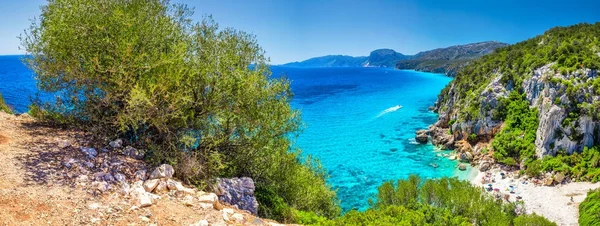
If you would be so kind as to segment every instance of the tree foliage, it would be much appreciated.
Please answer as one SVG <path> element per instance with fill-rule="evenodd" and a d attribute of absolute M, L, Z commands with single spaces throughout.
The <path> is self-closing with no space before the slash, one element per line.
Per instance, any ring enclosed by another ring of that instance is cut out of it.
<path fill-rule="evenodd" d="M 492 145 L 494 152 L 494 157 L 503 163 L 510 165 L 515 165 L 523 161 L 527 164 L 535 160 L 535 147 L 536 131 L 539 123 L 537 109 L 533 109 L 529 107 L 529 103 L 524 96 L 513 90 L 507 98 L 500 100 L 499 114 L 504 118 L 505 123 L 503 129 L 496 135 Z"/>
<path fill-rule="evenodd" d="M 600 225 L 600 190 L 589 191 L 586 198 L 579 206 L 579 224 L 583 226 L 586 225 Z"/>
<path fill-rule="evenodd" d="M 222 176 L 249 176 L 255 180 L 259 191 L 268 191 L 280 199 L 285 207 L 314 212 L 322 216 L 336 216 L 339 212 L 335 194 L 325 183 L 325 173 L 317 162 L 309 158 L 301 163 L 298 150 L 291 148 L 290 137 L 301 127 L 300 112 L 289 107 L 292 96 L 288 80 L 271 78 L 264 52 L 253 35 L 229 28 L 222 29 L 209 17 L 198 23 L 189 19 L 193 12 L 184 5 L 172 5 L 166 0 L 49 0 L 47 5 L 42 7 L 42 14 L 21 38 L 23 46 L 31 56 L 27 58 L 27 63 L 38 76 L 40 90 L 64 94 L 53 104 L 38 104 L 47 115 L 59 115 L 54 118 L 86 129 L 101 137 L 125 137 L 131 144 L 149 150 L 145 158 L 152 163 L 168 163 L 176 165 L 179 178 L 204 187 L 212 178 Z M 266 210 L 274 206 L 265 205 L 267 209 L 261 213 L 274 218 L 283 217 Z"/>
<path fill-rule="evenodd" d="M 5 102 L 5 101 L 1 94 L 0 95 L 0 111 L 8 113 L 12 113 L 11 109 L 8 106 Z"/>
<path fill-rule="evenodd" d="M 495 199 L 481 188 L 472 186 L 468 181 L 462 181 L 455 178 L 445 178 L 430 180 L 423 180 L 417 176 L 412 175 L 405 180 L 391 181 L 385 183 L 378 188 L 377 200 L 371 202 L 371 208 L 364 212 L 352 211 L 341 217 L 333 220 L 324 220 L 312 222 L 317 225 L 464 225 L 557 225 L 542 217 L 534 215 L 515 215 L 515 205 Z"/>

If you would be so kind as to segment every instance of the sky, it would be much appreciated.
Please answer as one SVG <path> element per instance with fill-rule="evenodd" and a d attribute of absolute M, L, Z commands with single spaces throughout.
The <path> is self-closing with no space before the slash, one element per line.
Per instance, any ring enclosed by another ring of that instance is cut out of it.
<path fill-rule="evenodd" d="M 300 61 L 313 57 L 327 55 L 337 55 L 366 56 L 373 50 L 381 48 L 390 48 L 405 54 L 414 54 L 421 51 L 461 44 L 492 40 L 512 44 L 536 36 L 553 27 L 570 25 L 583 22 L 593 23 L 600 22 L 600 0 L 511 0 L 505 1 L 491 0 L 349 0 L 173 0 L 171 2 L 187 4 L 195 10 L 194 19 L 199 22 L 205 15 L 211 15 L 223 27 L 231 27 L 255 35 L 273 64 Z M 31 20 L 40 14 L 40 5 L 45 4 L 45 0 L 0 0 L 0 55 L 24 54 L 19 48 L 18 36 L 31 24 Z"/>

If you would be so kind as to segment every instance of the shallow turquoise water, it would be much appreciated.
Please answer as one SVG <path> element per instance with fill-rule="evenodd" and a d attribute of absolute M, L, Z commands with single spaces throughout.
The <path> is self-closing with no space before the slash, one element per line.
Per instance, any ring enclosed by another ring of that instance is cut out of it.
<path fill-rule="evenodd" d="M 468 177 L 468 171 L 462 172 L 456 169 L 457 163 L 435 155 L 438 151 L 430 144 L 424 145 L 415 143 L 414 132 L 419 129 L 423 129 L 436 121 L 437 115 L 427 109 L 435 102 L 440 90 L 452 80 L 445 75 L 379 68 L 298 68 L 272 67 L 275 76 L 283 73 L 292 81 L 291 85 L 295 95 L 292 106 L 302 110 L 302 117 L 305 123 L 305 129 L 299 136 L 295 145 L 302 149 L 304 153 L 317 157 L 330 174 L 328 181 L 337 191 L 344 210 L 353 209 L 365 209 L 368 205 L 367 200 L 376 193 L 376 189 L 382 182 L 394 179 L 406 178 L 411 174 L 417 174 L 425 178 L 435 178 L 453 176 Z"/>

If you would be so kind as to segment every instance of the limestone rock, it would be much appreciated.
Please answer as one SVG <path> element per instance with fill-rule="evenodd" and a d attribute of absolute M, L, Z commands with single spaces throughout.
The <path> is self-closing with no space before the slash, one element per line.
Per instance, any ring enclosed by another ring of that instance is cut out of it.
<path fill-rule="evenodd" d="M 214 193 L 209 193 L 202 195 L 198 197 L 198 201 L 200 202 L 209 203 L 214 203 L 218 198 L 216 194 Z"/>
<path fill-rule="evenodd" d="M 168 192 L 168 189 L 166 181 L 160 179 L 157 185 L 154 190 L 154 193 L 159 194 L 163 194 Z"/>
<path fill-rule="evenodd" d="M 427 143 L 429 135 L 428 137 L 428 135 L 426 130 L 420 130 L 416 132 L 416 135 L 415 140 L 420 143 Z"/>
<path fill-rule="evenodd" d="M 85 154 L 85 156 L 86 154 L 88 158 L 95 158 L 97 156 L 98 152 L 97 153 L 96 149 L 92 148 L 87 148 L 83 147 L 79 149 Z"/>
<path fill-rule="evenodd" d="M 195 189 L 187 188 L 180 182 L 170 179 L 168 180 L 167 181 L 167 186 L 169 190 L 180 191 L 184 193 L 190 194 L 194 194 L 195 193 Z"/>
<path fill-rule="evenodd" d="M 254 195 L 255 188 L 254 183 L 252 179 L 247 177 L 241 178 L 232 178 L 228 179 L 224 178 L 218 178 L 217 180 L 216 189 L 218 196 L 219 201 L 232 205 L 242 210 L 246 210 L 256 215 L 258 210 L 258 203 Z"/>
<path fill-rule="evenodd" d="M 551 186 L 552 185 L 554 180 L 553 181 L 552 177 L 548 177 L 546 178 L 545 178 L 543 182 L 544 182 L 544 185 L 549 186 Z"/>
<path fill-rule="evenodd" d="M 167 178 L 172 178 L 174 173 L 174 170 L 172 166 L 167 164 L 163 164 L 158 167 L 154 169 L 154 171 L 150 174 L 149 179 Z"/>
<path fill-rule="evenodd" d="M 482 172 L 488 171 L 491 168 L 492 164 L 493 163 L 486 161 L 482 162 L 481 162 L 479 166 L 479 171 Z"/>
<path fill-rule="evenodd" d="M 124 142 L 120 139 L 116 139 L 116 140 L 110 142 L 109 144 L 112 148 L 116 149 L 117 148 L 121 148 L 123 143 Z"/>
<path fill-rule="evenodd" d="M 462 163 L 461 162 L 458 166 L 459 170 L 464 171 L 466 170 L 466 165 Z"/>
<path fill-rule="evenodd" d="M 159 179 L 150 179 L 143 182 L 143 187 L 146 192 L 152 192 L 158 185 L 160 181 Z"/>

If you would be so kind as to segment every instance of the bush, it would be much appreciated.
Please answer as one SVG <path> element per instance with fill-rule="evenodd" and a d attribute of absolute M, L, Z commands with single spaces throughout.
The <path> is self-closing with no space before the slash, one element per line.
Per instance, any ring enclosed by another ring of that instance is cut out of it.
<path fill-rule="evenodd" d="M 589 191 L 586 198 L 579 206 L 579 224 L 583 226 L 592 225 L 600 225 L 600 190 Z"/>
<path fill-rule="evenodd" d="M 510 165 L 517 165 L 520 161 L 525 160 L 527 165 L 535 159 L 535 146 L 536 132 L 539 120 L 537 110 L 530 108 L 528 103 L 523 94 L 520 94 L 516 91 L 512 91 L 507 99 L 500 101 L 508 103 L 506 107 L 506 115 L 504 127 L 496 136 L 492 144 L 494 151 L 494 156 L 500 162 Z"/>
<path fill-rule="evenodd" d="M 557 224 L 548 220 L 545 218 L 541 216 L 539 216 L 534 213 L 535 214 L 529 215 L 521 215 L 515 218 L 514 221 L 514 226 L 556 226 Z"/>
<path fill-rule="evenodd" d="M 300 112 L 291 108 L 290 103 L 292 95 L 288 80 L 271 78 L 267 61 L 254 36 L 229 28 L 222 29 L 209 17 L 198 23 L 193 23 L 189 16 L 193 13 L 184 5 L 171 5 L 168 1 L 156 0 L 143 1 L 83 0 L 55 0 L 42 7 L 42 13 L 21 38 L 23 48 L 31 55 L 26 62 L 38 76 L 38 85 L 41 90 L 64 94 L 53 104 L 38 103 L 36 111 L 50 120 L 63 122 L 86 129 L 100 137 L 122 137 L 135 146 L 148 149 L 146 160 L 154 164 L 169 163 L 180 169 L 177 176 L 206 189 L 209 181 L 216 177 L 247 176 L 253 178 L 259 191 L 269 191 L 287 206 L 298 210 L 315 212 L 319 216 L 336 217 L 340 211 L 335 194 L 325 182 L 325 174 L 318 163 L 309 159 L 300 162 L 300 151 L 292 149 L 290 139 L 301 125 Z M 284 219 L 284 212 L 270 210 L 276 214 L 268 217 Z M 264 206 L 276 208 L 278 203 Z"/>
<path fill-rule="evenodd" d="M 4 98 L 3 100 L 2 94 L 0 94 L 0 111 L 8 113 L 12 113 L 11 109 L 8 106 L 5 102 Z"/>
<path fill-rule="evenodd" d="M 464 226 L 475 225 L 556 225 L 542 217 L 534 215 L 515 216 L 515 205 L 495 200 L 492 196 L 484 192 L 482 188 L 475 187 L 467 181 L 462 181 L 455 178 L 444 178 L 432 180 L 422 180 L 417 176 L 411 175 L 407 180 L 400 180 L 395 183 L 391 181 L 385 183 L 378 188 L 377 200 L 371 202 L 371 208 L 364 212 L 352 211 L 343 216 L 333 220 L 315 223 L 319 225 L 460 225 Z"/>

